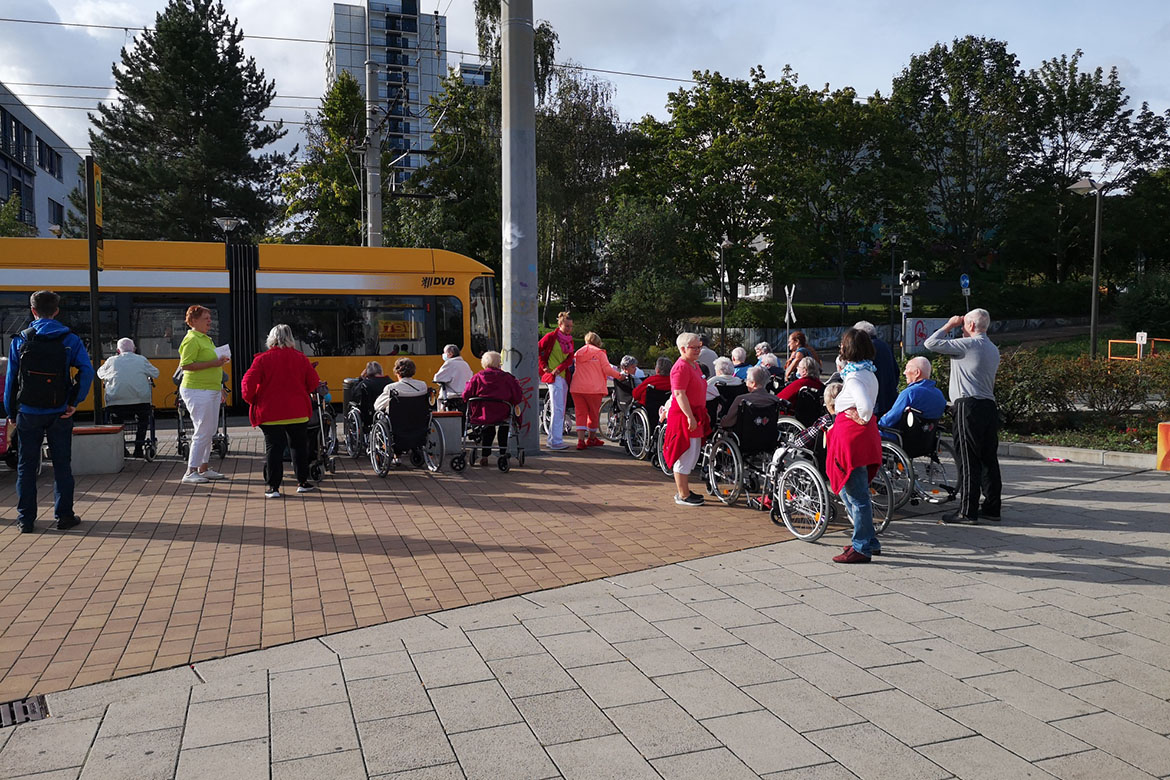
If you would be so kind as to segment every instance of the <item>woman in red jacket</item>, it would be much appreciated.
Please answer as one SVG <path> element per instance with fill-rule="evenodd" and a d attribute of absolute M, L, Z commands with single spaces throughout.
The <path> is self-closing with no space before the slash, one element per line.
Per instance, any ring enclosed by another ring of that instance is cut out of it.
<path fill-rule="evenodd" d="M 497 435 L 501 455 L 506 453 L 511 409 L 523 401 L 523 390 L 513 375 L 501 369 L 502 357 L 499 352 L 489 351 L 481 355 L 483 370 L 472 377 L 467 383 L 462 395 L 464 400 L 481 399 L 477 402 L 468 404 L 467 411 L 468 426 L 480 426 L 480 441 L 483 445 L 482 456 L 479 462 L 482 467 L 488 464 L 493 437 Z M 471 463 L 476 463 L 473 449 Z M 496 400 L 503 403 L 490 403 Z"/>
<path fill-rule="evenodd" d="M 242 397 L 250 405 L 249 419 L 253 426 L 259 426 L 264 436 L 267 473 L 266 498 L 278 498 L 283 476 L 283 452 L 286 441 L 292 453 L 298 484 L 297 493 L 305 493 L 315 489 L 309 480 L 307 423 L 312 412 L 310 397 L 320 383 L 318 375 L 305 355 L 295 348 L 292 332 L 288 324 L 276 324 L 267 337 L 267 351 L 256 356 L 241 381 Z"/>

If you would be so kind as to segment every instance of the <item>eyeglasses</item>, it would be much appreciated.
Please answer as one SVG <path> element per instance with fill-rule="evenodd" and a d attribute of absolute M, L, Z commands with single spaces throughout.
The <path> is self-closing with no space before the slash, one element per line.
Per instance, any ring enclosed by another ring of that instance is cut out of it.
<path fill-rule="evenodd" d="M 701 350 L 702 349 L 702 345 L 701 343 L 699 344 L 694 344 L 688 345 L 685 349 L 697 350 Z"/>

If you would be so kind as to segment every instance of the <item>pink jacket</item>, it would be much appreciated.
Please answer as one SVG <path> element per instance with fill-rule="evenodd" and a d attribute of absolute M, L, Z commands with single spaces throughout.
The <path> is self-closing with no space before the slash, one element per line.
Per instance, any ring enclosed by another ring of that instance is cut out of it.
<path fill-rule="evenodd" d="M 590 344 L 586 344 L 576 351 L 574 360 L 575 370 L 571 389 L 573 393 L 602 395 L 607 394 L 606 377 L 621 378 L 622 374 L 611 365 L 604 350 Z"/>

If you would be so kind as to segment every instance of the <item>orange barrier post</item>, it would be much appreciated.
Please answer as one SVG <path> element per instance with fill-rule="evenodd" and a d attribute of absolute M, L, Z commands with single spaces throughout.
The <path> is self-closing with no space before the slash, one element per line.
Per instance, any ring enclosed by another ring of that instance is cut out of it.
<path fill-rule="evenodd" d="M 1170 471 L 1170 422 L 1161 422 L 1158 426 L 1158 439 L 1156 465 L 1157 469 L 1163 471 Z"/>

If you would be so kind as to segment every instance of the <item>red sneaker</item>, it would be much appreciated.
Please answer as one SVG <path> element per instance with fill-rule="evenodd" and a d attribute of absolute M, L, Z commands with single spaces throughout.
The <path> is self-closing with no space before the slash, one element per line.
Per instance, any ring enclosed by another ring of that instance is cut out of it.
<path fill-rule="evenodd" d="M 577 450 L 585 450 L 588 446 L 586 442 L 587 441 L 579 440 L 577 444 Z"/>
<path fill-rule="evenodd" d="M 840 554 L 833 557 L 833 561 L 839 563 L 866 563 L 870 562 L 871 558 L 858 552 L 857 552 L 851 545 L 847 550 Z"/>
<path fill-rule="evenodd" d="M 605 442 L 598 438 L 592 437 L 586 440 L 586 445 L 592 447 L 603 446 Z"/>

